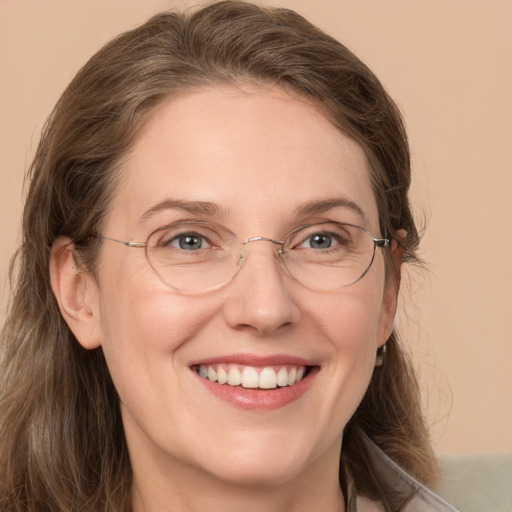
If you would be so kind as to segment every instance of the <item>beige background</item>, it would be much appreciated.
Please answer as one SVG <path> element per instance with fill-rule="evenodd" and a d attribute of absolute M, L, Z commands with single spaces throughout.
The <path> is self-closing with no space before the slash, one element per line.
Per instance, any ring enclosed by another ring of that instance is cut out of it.
<path fill-rule="evenodd" d="M 430 271 L 410 274 L 402 300 L 407 314 L 403 310 L 399 318 L 419 369 L 435 445 L 440 452 L 489 452 L 512 451 L 512 236 L 511 225 L 512 163 L 511 141 L 512 129 L 512 2 L 508 0 L 277 0 L 265 2 L 292 7 L 348 45 L 375 71 L 403 109 L 410 133 L 415 167 L 414 200 L 419 215 L 427 220 L 422 256 L 430 263 Z M 167 7 L 192 5 L 197 2 L 153 0 L 0 0 L 0 278 L 1 304 L 6 303 L 8 260 L 17 243 L 22 197 L 23 174 L 30 161 L 42 124 L 64 87 L 89 56 L 112 36 L 137 24 L 156 11 Z"/>

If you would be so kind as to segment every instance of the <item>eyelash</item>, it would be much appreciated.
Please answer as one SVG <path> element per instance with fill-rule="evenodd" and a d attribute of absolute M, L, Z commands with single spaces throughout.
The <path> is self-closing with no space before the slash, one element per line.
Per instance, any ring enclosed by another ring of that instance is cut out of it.
<path fill-rule="evenodd" d="M 199 233 L 193 232 L 183 232 L 172 236 L 172 237 L 161 245 L 166 246 L 171 246 L 173 242 L 179 242 L 180 239 L 189 238 L 197 238 L 201 239 L 201 247 L 198 248 L 200 249 L 204 248 L 202 246 L 205 240 L 208 245 L 212 246 L 213 245 L 206 236 Z M 180 249 L 185 250 L 181 246 Z"/>

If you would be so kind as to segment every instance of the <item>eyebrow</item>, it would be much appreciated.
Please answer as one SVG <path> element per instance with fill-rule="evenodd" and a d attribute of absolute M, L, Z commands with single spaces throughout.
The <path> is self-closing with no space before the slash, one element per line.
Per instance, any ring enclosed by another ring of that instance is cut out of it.
<path fill-rule="evenodd" d="M 330 198 L 323 200 L 314 200 L 301 205 L 296 209 L 296 213 L 300 216 L 315 215 L 322 214 L 332 209 L 339 207 L 347 208 L 353 210 L 367 224 L 367 218 L 362 208 L 356 203 L 350 200 L 343 198 Z"/>
<path fill-rule="evenodd" d="M 142 220 L 149 218 L 163 210 L 174 209 L 182 210 L 195 215 L 213 216 L 220 214 L 221 209 L 217 203 L 206 201 L 187 201 L 175 199 L 166 199 L 151 207 L 142 214 L 140 218 Z M 313 200 L 301 205 L 296 208 L 295 212 L 297 216 L 307 216 L 323 214 L 332 209 L 340 207 L 351 209 L 365 222 L 367 222 L 367 218 L 362 208 L 353 201 L 343 198 L 330 198 L 322 200 Z"/>
<path fill-rule="evenodd" d="M 171 209 L 177 209 L 185 211 L 192 214 L 199 215 L 211 216 L 219 214 L 220 209 L 218 205 L 214 203 L 205 201 L 188 201 L 173 199 L 165 199 L 147 210 L 141 215 L 140 219 L 143 220 L 147 219 L 161 211 Z"/>

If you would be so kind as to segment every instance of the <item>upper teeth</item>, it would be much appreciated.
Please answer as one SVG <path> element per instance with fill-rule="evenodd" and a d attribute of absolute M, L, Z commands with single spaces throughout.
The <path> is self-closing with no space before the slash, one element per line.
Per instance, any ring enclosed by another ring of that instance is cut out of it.
<path fill-rule="evenodd" d="M 293 366 L 289 365 L 276 368 L 272 367 L 268 367 L 258 368 L 249 366 L 225 365 L 200 365 L 198 372 L 200 376 L 214 382 L 236 386 L 240 385 L 245 388 L 251 388 L 272 389 L 278 387 L 290 386 L 300 381 L 304 376 L 305 370 L 305 366 Z"/>

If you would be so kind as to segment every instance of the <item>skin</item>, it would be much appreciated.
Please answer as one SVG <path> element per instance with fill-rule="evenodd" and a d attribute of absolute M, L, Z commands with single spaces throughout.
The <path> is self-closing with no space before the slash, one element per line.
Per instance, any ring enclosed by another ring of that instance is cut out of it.
<path fill-rule="evenodd" d="M 134 511 L 198 511 L 295 512 L 304 510 L 341 511 L 345 508 L 337 476 L 343 429 L 360 402 L 372 374 L 377 347 L 385 343 L 392 330 L 398 283 L 386 282 L 383 257 L 379 248 L 371 269 L 359 282 L 334 292 L 311 291 L 279 270 L 271 243 L 251 243 L 244 266 L 232 281 L 218 290 L 193 296 L 176 293 L 159 279 L 140 250 L 105 241 L 100 255 L 98 281 L 73 270 L 73 246 L 64 238 L 54 245 L 51 268 L 52 284 L 64 316 L 79 342 L 88 349 L 102 346 L 121 401 L 121 409 L 134 472 Z M 168 100 L 149 119 L 128 156 L 121 182 L 106 219 L 103 235 L 123 240 L 145 241 L 150 232 L 170 222 L 191 218 L 221 223 L 242 239 L 258 236 L 280 239 L 290 230 L 319 216 L 297 215 L 297 208 L 309 201 L 342 198 L 355 202 L 365 214 L 363 219 L 353 208 L 335 207 L 320 216 L 363 226 L 379 238 L 378 209 L 369 179 L 369 164 L 360 146 L 334 128 L 313 105 L 273 87 L 209 88 Z M 190 368 L 191 362 L 227 354 L 290 355 L 308 359 L 320 369 L 302 398 L 274 411 L 246 411 L 209 393 Z M 143 218 L 143 213 L 166 199 L 215 202 L 220 209 L 211 215 L 197 215 L 175 209 L 163 209 Z M 392 249 L 397 262 L 400 258 L 399 251 Z"/>

